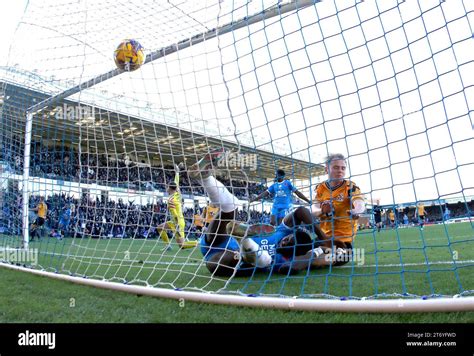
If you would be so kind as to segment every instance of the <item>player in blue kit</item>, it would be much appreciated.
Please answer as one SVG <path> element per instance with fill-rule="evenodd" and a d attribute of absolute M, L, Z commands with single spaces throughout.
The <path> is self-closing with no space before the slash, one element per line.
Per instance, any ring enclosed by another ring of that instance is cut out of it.
<path fill-rule="evenodd" d="M 279 168 L 276 173 L 275 183 L 272 185 L 265 191 L 253 199 L 250 199 L 250 203 L 260 200 L 270 195 L 274 196 L 270 223 L 273 225 L 280 225 L 283 219 L 292 208 L 292 195 L 293 193 L 309 204 L 311 202 L 305 196 L 294 187 L 290 181 L 285 179 L 285 172 Z"/>
<path fill-rule="evenodd" d="M 228 189 L 210 173 L 223 151 L 214 152 L 207 155 L 191 167 L 188 172 L 190 176 L 199 180 L 207 193 L 213 205 L 219 207 L 219 212 L 217 216 L 210 224 L 206 233 L 201 236 L 200 246 L 207 268 L 215 276 L 241 276 L 250 275 L 257 271 L 273 272 L 286 274 L 313 267 L 321 267 L 331 265 L 333 260 L 329 241 L 321 242 L 328 239 L 313 220 L 313 217 L 308 209 L 300 207 L 284 217 L 283 222 L 278 227 L 262 224 L 248 225 L 235 220 L 237 209 L 241 203 Z M 318 237 L 318 241 L 313 241 L 311 234 L 313 230 Z"/>
<path fill-rule="evenodd" d="M 68 228 L 70 223 L 71 217 L 71 209 L 68 203 L 63 209 L 61 212 L 61 214 L 58 226 L 58 238 L 61 239 L 64 235 L 63 230 L 67 231 Z"/>

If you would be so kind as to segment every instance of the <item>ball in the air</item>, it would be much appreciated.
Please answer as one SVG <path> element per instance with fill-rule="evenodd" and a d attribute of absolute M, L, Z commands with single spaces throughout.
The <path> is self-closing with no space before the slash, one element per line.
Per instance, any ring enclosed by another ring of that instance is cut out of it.
<path fill-rule="evenodd" d="M 132 39 L 128 39 L 121 42 L 118 46 L 114 53 L 114 58 L 117 68 L 127 71 L 133 71 L 139 68 L 143 64 L 145 60 L 145 56 L 141 44 L 137 41 Z"/>

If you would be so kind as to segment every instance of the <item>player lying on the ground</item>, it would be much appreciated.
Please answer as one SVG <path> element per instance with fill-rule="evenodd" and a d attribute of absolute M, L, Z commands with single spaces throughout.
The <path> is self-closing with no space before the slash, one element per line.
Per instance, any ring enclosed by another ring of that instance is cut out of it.
<path fill-rule="evenodd" d="M 216 276 L 228 276 L 235 275 L 240 276 L 253 274 L 256 270 L 271 271 L 284 274 L 292 273 L 310 268 L 328 266 L 333 264 L 332 243 L 313 220 L 311 213 L 307 208 L 299 207 L 285 217 L 282 223 L 276 228 L 270 225 L 259 224 L 247 225 L 234 219 L 240 202 L 228 189 L 211 174 L 212 167 L 224 151 L 213 151 L 189 168 L 189 175 L 200 180 L 212 203 L 220 208 L 219 214 L 211 223 L 206 233 L 202 235 L 200 242 L 201 248 L 208 270 Z M 313 241 L 310 231 L 314 231 L 317 236 L 317 241 Z M 337 252 L 345 253 L 342 244 Z"/>

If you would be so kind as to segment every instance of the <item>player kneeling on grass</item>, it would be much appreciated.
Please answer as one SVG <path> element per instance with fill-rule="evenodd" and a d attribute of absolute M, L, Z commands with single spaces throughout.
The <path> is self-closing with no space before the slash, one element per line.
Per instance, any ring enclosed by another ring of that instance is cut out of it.
<path fill-rule="evenodd" d="M 346 173 L 346 158 L 341 154 L 332 154 L 327 157 L 326 164 L 326 171 L 329 179 L 317 185 L 315 189 L 315 195 L 313 199 L 314 204 L 312 208 L 312 214 L 320 220 L 320 226 L 323 232 L 334 239 L 334 244 L 337 248 L 336 260 L 334 265 L 337 266 L 347 263 L 351 260 L 353 250 L 352 245 L 355 239 L 357 233 L 358 225 L 357 221 L 360 215 L 365 212 L 365 204 L 364 197 L 359 188 L 355 183 L 350 180 L 344 178 Z M 327 241 L 326 246 L 329 246 Z"/>
<path fill-rule="evenodd" d="M 218 150 L 210 153 L 191 167 L 189 171 L 190 176 L 200 180 L 212 203 L 220 208 L 219 214 L 210 224 L 206 233 L 201 236 L 200 245 L 208 270 L 216 276 L 243 276 L 253 274 L 256 270 L 269 271 L 285 274 L 292 273 L 309 268 L 328 266 L 333 263 L 333 255 L 330 247 L 331 243 L 314 221 L 310 211 L 306 208 L 300 207 L 287 215 L 278 227 L 262 224 L 248 225 L 235 220 L 239 201 L 228 189 L 211 174 L 211 170 L 224 151 Z M 314 231 L 318 239 L 314 242 L 308 229 Z"/>

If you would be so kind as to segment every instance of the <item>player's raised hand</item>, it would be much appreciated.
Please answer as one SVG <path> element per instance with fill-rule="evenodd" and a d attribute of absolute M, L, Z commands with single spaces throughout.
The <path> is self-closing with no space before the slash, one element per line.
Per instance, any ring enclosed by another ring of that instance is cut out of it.
<path fill-rule="evenodd" d="M 257 199 L 256 200 L 257 196 L 255 194 L 251 194 L 253 195 L 250 195 L 249 200 L 249 204 L 250 204 L 254 203 Z"/>
<path fill-rule="evenodd" d="M 330 201 L 324 201 L 320 203 L 321 211 L 322 214 L 330 214 L 332 211 L 332 207 Z"/>

